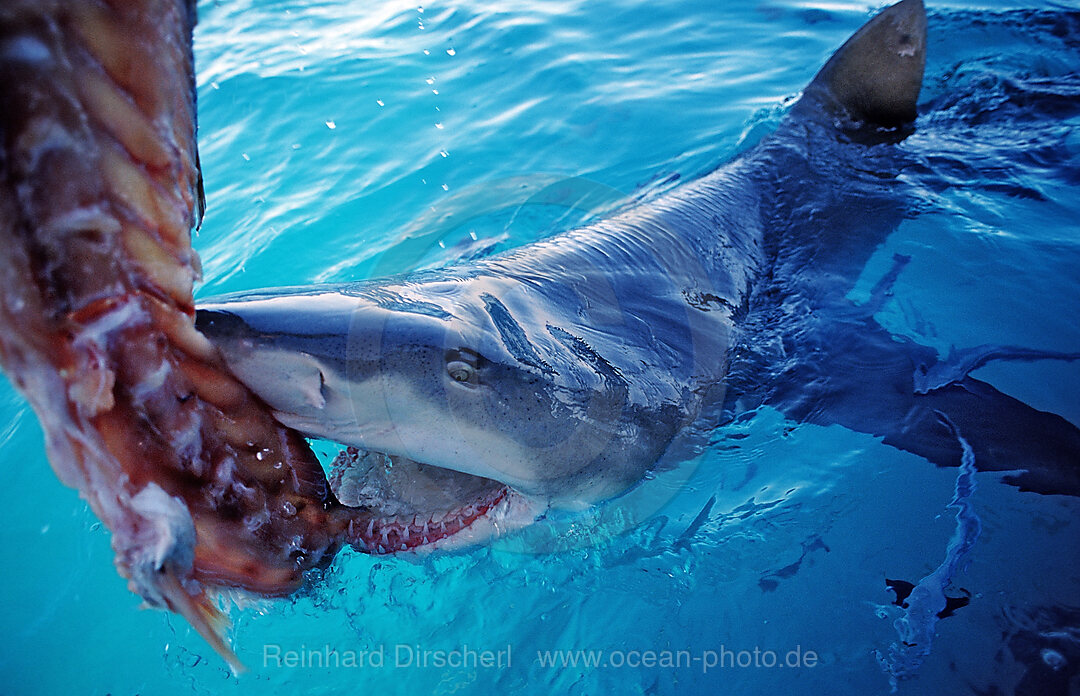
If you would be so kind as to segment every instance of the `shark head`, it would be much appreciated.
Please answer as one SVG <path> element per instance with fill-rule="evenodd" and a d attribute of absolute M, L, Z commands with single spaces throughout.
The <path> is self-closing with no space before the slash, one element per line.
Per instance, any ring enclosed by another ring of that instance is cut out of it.
<path fill-rule="evenodd" d="M 284 289 L 224 297 L 200 305 L 196 325 L 218 348 L 232 372 L 270 406 L 279 422 L 306 435 L 352 446 L 338 461 L 330 480 L 341 503 L 371 507 L 389 515 L 414 517 L 490 509 L 521 500 L 534 512 L 550 506 L 578 508 L 619 493 L 640 479 L 664 448 L 677 426 L 638 404 L 618 370 L 577 337 L 562 312 L 535 293 L 525 302 L 514 302 L 526 289 L 516 280 L 480 275 L 368 283 L 334 287 Z"/>

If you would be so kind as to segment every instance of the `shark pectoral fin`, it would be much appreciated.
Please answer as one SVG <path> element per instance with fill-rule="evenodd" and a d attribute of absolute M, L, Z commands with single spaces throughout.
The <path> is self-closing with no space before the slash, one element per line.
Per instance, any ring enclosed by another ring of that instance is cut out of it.
<path fill-rule="evenodd" d="M 977 470 L 1008 472 L 1002 480 L 1023 490 L 1046 494 L 1080 495 L 1080 429 L 1059 415 L 1038 410 L 978 380 L 966 378 L 960 382 L 925 394 L 904 393 L 882 384 L 888 392 L 871 393 L 861 389 L 840 399 L 816 402 L 814 412 L 801 420 L 822 425 L 836 424 L 882 438 L 883 443 L 921 457 L 939 466 L 958 466 L 961 461 L 961 448 L 953 430 L 941 416 L 946 417 L 972 446 Z M 872 375 L 865 375 L 869 383 L 876 383 Z"/>
<path fill-rule="evenodd" d="M 919 364 L 914 379 L 916 393 L 924 394 L 960 382 L 976 369 L 995 361 L 1019 361 L 1030 362 L 1044 360 L 1058 360 L 1070 362 L 1080 360 L 1080 352 L 1068 352 L 1034 349 L 1017 346 L 982 345 L 960 350 L 952 349 L 948 356 L 930 364 Z"/>
<path fill-rule="evenodd" d="M 916 103 L 921 87 L 925 63 L 926 37 L 926 16 L 922 0 L 903 0 L 878 14 L 854 34 L 830 59 L 805 90 L 801 105 L 804 109 L 809 104 L 831 111 L 840 108 L 855 120 L 886 127 L 896 127 L 912 121 L 916 118 Z"/>
<path fill-rule="evenodd" d="M 1045 494 L 1080 495 L 1080 428 L 1059 415 L 1040 411 L 980 380 L 968 377 L 925 393 L 916 393 L 913 367 L 924 361 L 930 350 L 896 338 L 875 323 L 831 325 L 826 339 L 796 347 L 807 359 L 783 372 L 769 389 L 767 402 L 793 420 L 826 426 L 836 424 L 883 439 L 884 444 L 909 452 L 940 466 L 960 466 L 962 451 L 956 431 L 972 446 L 977 470 L 1005 472 L 1004 481 L 1019 488 Z"/>
<path fill-rule="evenodd" d="M 922 456 L 939 465 L 959 464 L 959 448 L 954 452 L 947 445 L 951 429 L 942 422 L 937 414 L 945 414 L 973 447 L 976 467 L 981 471 L 1012 471 L 1003 479 L 1008 483 L 1037 493 L 1080 495 L 1080 428 L 1058 415 L 1038 410 L 999 391 L 987 383 L 968 377 L 954 384 L 913 397 L 912 418 L 884 437 L 884 442 Z"/>

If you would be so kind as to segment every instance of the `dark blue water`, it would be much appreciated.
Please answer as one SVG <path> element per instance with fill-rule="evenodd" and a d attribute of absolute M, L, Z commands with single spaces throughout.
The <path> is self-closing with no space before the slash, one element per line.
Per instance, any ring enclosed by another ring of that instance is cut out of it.
<path fill-rule="evenodd" d="M 112 567 L 109 537 L 76 494 L 58 484 L 45 459 L 39 426 L 7 385 L 0 389 L 0 449 L 8 474 L 5 510 L 0 692 L 16 694 L 471 692 L 494 689 L 541 693 L 756 693 L 903 694 L 1067 694 L 1080 666 L 1080 504 L 1075 498 L 1018 492 L 994 474 L 942 468 L 838 426 L 795 425 L 771 409 L 711 433 L 705 450 L 602 509 L 556 519 L 492 546 L 413 559 L 343 554 L 308 592 L 287 601 L 238 600 L 233 640 L 250 672 L 238 679 L 179 618 L 139 610 Z M 863 2 L 441 2 L 429 3 L 202 1 L 197 36 L 201 150 L 210 209 L 196 241 L 207 275 L 200 296 L 255 287 L 357 279 L 489 254 L 557 232 L 711 170 L 767 135 L 822 62 L 875 8 Z M 876 250 L 848 297 L 863 304 L 899 254 L 911 256 L 875 317 L 888 330 L 940 351 L 994 343 L 1060 351 L 1080 351 L 1080 10 L 1064 2 L 931 4 L 929 60 L 916 132 L 902 145 L 917 211 Z M 1080 364 L 1059 361 L 993 362 L 974 373 L 1004 392 L 1080 425 Z M 540 651 L 591 650 L 601 666 L 543 664 Z M 424 651 L 477 651 L 464 668 L 417 664 Z M 936 594 L 970 600 L 945 619 L 925 610 Z M 914 585 L 908 609 L 895 606 L 886 579 Z M 337 667 L 313 665 L 335 650 Z M 503 665 L 479 664 L 484 650 Z M 900 641 L 918 635 L 918 650 Z"/>

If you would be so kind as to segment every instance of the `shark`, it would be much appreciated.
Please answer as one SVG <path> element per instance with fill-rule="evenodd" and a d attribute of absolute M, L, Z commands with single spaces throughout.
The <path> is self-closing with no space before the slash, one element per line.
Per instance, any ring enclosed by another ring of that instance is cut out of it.
<path fill-rule="evenodd" d="M 880 12 L 847 41 L 814 77 L 775 132 L 749 151 L 710 173 L 595 222 L 501 254 L 433 270 L 343 284 L 257 290 L 204 300 L 197 309 L 196 327 L 217 346 L 231 372 L 269 406 L 280 423 L 303 434 L 348 445 L 330 481 L 340 500 L 384 512 L 395 524 L 349 540 L 358 547 L 380 554 L 425 546 L 445 538 L 430 520 L 467 508 L 475 530 L 487 519 L 528 521 L 549 508 L 579 509 L 619 495 L 645 478 L 679 433 L 702 418 L 731 419 L 768 404 L 798 422 L 845 425 L 940 465 L 960 466 L 959 430 L 972 442 L 980 469 L 1001 471 L 1019 487 L 1049 493 L 1079 494 L 1080 431 L 1058 415 L 1040 412 L 967 375 L 975 365 L 994 359 L 1075 358 L 1012 347 L 976 349 L 978 359 L 944 361 L 933 351 L 885 331 L 872 317 L 906 259 L 900 258 L 866 305 L 857 306 L 846 296 L 870 254 L 908 213 L 899 174 L 904 166 L 903 140 L 913 129 L 926 58 L 926 14 L 921 0 L 904 0 Z"/>

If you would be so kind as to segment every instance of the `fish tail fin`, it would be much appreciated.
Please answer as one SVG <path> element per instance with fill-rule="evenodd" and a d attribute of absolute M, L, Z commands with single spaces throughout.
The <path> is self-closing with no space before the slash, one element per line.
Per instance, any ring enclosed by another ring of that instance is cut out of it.
<path fill-rule="evenodd" d="M 877 126 L 896 127 L 913 121 L 916 116 L 916 104 L 923 78 L 926 53 L 926 15 L 922 0 L 902 0 L 873 17 L 837 50 L 808 86 L 800 103 L 801 108 L 813 108 L 827 112 L 841 111 L 854 120 Z"/>
<path fill-rule="evenodd" d="M 169 609 L 182 615 L 223 659 L 228 663 L 235 676 L 244 673 L 246 668 L 229 645 L 225 637 L 225 633 L 229 626 L 229 620 L 215 605 L 205 588 L 200 588 L 198 594 L 192 595 L 184 587 L 181 579 L 170 569 L 159 574 L 159 589 Z"/>

